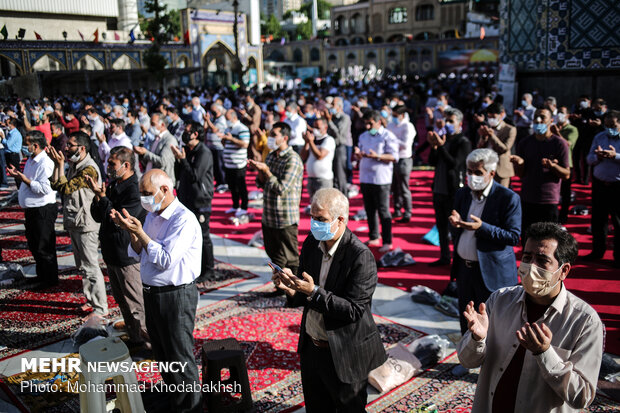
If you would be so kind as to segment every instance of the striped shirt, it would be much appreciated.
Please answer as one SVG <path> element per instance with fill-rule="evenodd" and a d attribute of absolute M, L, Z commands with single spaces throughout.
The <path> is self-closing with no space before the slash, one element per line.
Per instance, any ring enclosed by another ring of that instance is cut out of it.
<path fill-rule="evenodd" d="M 231 169 L 241 169 L 247 166 L 248 149 L 237 146 L 236 144 L 228 140 L 226 140 L 224 144 L 224 151 L 223 155 L 225 167 Z M 238 122 L 226 130 L 226 133 L 230 133 L 233 137 L 233 138 L 241 140 L 250 144 L 250 133 L 248 127 L 237 121 Z"/>
<path fill-rule="evenodd" d="M 272 175 L 266 182 L 262 183 L 257 180 L 257 185 L 264 189 L 263 202 L 263 206 L 262 223 L 269 228 L 282 228 L 299 223 L 300 214 L 299 209 L 302 189 L 303 169 L 303 163 L 299 155 L 289 147 L 278 154 L 277 151 L 273 151 L 266 157 L 266 163 L 269 168 Z"/>

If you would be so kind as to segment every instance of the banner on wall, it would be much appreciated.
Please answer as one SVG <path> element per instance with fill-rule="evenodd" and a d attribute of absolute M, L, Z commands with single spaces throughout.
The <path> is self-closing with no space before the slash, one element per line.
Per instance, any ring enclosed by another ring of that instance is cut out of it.
<path fill-rule="evenodd" d="M 481 49 L 477 50 L 450 50 L 438 53 L 438 66 L 440 71 L 446 73 L 452 72 L 459 73 L 468 73 L 466 72 L 478 73 L 497 72 L 499 51 L 494 49 Z"/>

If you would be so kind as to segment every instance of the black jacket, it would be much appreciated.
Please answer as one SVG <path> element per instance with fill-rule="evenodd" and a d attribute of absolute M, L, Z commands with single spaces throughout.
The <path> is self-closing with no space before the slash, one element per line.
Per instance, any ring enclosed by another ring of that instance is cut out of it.
<path fill-rule="evenodd" d="M 214 191 L 213 176 L 213 157 L 211 151 L 203 143 L 199 143 L 194 149 L 186 151 L 186 158 L 181 160 L 177 160 L 175 164 L 175 171 L 178 182 L 177 195 L 181 203 L 194 212 L 201 210 L 210 210 Z"/>
<path fill-rule="evenodd" d="M 306 345 L 314 345 L 308 342 L 305 327 L 308 308 L 315 310 L 323 315 L 331 353 L 338 378 L 345 383 L 359 382 L 366 379 L 370 371 L 383 364 L 387 358 L 380 336 L 371 311 L 371 301 L 378 279 L 375 259 L 370 251 L 350 230 L 346 229 L 334 256 L 324 287 L 319 287 L 312 300 L 308 302 L 306 294 L 297 293 L 292 297 L 287 297 L 290 306 L 305 306 L 302 318 L 298 352 Z M 312 276 L 318 286 L 322 259 L 322 252 L 319 247 L 319 242 L 310 234 L 306 239 L 302 247 L 298 274 L 305 272 Z"/>
<path fill-rule="evenodd" d="M 465 184 L 466 159 L 471 150 L 471 143 L 463 134 L 459 133 L 448 138 L 443 146 L 439 146 L 436 150 L 432 148 L 429 157 L 429 163 L 435 167 L 435 172 L 433 186 L 433 192 L 451 196 L 454 196 L 457 190 Z"/>
<path fill-rule="evenodd" d="M 141 206 L 138 180 L 135 174 L 124 181 L 112 181 L 106 190 L 106 196 L 98 201 L 94 199 L 91 205 L 91 213 L 95 221 L 101 223 L 99 236 L 103 258 L 107 264 L 121 267 L 136 264 L 136 260 L 128 256 L 127 251 L 130 240 L 130 236 L 128 232 L 116 226 L 110 217 L 110 210 L 115 209 L 120 212 L 123 208 L 127 210 L 131 216 L 138 218 L 143 224 L 147 213 Z"/>

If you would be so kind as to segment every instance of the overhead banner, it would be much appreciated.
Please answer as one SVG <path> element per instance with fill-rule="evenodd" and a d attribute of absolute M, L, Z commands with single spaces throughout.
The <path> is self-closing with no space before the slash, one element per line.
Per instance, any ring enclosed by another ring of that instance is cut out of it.
<path fill-rule="evenodd" d="M 472 72 L 481 73 L 497 71 L 499 51 L 492 49 L 480 49 L 478 50 L 452 50 L 440 52 L 438 56 L 438 64 L 440 72 L 449 73 L 463 73 Z"/>

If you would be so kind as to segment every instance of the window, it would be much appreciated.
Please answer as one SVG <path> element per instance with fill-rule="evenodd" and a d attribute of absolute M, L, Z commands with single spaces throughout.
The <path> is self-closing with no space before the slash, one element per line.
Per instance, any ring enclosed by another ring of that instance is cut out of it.
<path fill-rule="evenodd" d="M 351 53 L 350 52 L 347 56 L 347 59 L 352 60 L 356 59 L 356 58 L 355 54 Z"/>
<path fill-rule="evenodd" d="M 106 20 L 106 26 L 107 30 L 118 30 L 118 19 L 115 17 L 107 17 Z"/>
<path fill-rule="evenodd" d="M 392 24 L 398 24 L 407 22 L 407 8 L 405 7 L 398 7 L 390 9 L 389 14 L 389 23 Z"/>
<path fill-rule="evenodd" d="M 416 20 L 418 21 L 422 21 L 433 20 L 434 18 L 434 6 L 432 5 L 421 5 L 416 8 Z"/>
<path fill-rule="evenodd" d="M 320 60 L 320 52 L 318 48 L 312 48 L 310 51 L 310 60 L 312 61 L 316 61 Z"/>
<path fill-rule="evenodd" d="M 329 56 L 328 60 L 332 61 L 336 61 L 337 59 L 337 57 L 336 56 L 332 54 L 332 55 Z"/>
<path fill-rule="evenodd" d="M 301 50 L 299 49 L 295 49 L 293 53 L 293 58 L 294 62 L 298 62 L 296 63 L 302 62 L 303 58 L 303 55 Z"/>

